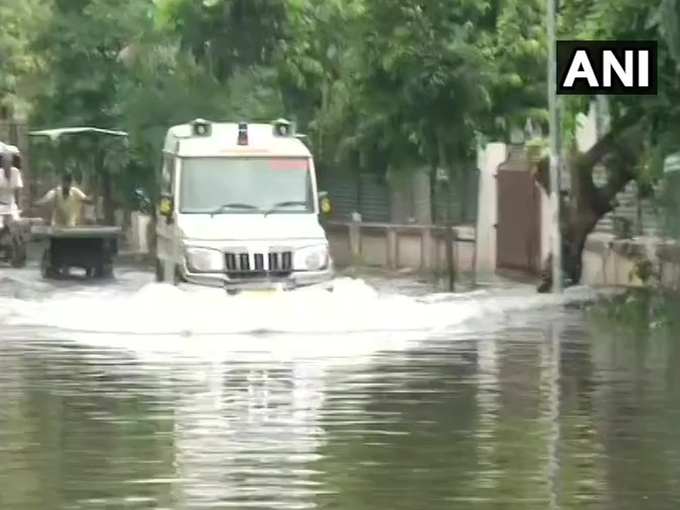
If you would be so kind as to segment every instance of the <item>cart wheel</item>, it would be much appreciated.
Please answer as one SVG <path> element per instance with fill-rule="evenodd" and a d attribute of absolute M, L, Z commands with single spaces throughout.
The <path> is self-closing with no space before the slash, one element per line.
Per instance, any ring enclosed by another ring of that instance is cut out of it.
<path fill-rule="evenodd" d="M 16 268 L 21 268 L 26 266 L 27 256 L 25 246 L 20 242 L 13 242 L 13 248 L 12 255 L 10 261 L 11 267 Z"/>
<path fill-rule="evenodd" d="M 56 273 L 54 269 L 50 263 L 50 257 L 49 250 L 45 250 L 41 262 L 41 273 L 43 278 L 47 279 L 55 277 Z"/>

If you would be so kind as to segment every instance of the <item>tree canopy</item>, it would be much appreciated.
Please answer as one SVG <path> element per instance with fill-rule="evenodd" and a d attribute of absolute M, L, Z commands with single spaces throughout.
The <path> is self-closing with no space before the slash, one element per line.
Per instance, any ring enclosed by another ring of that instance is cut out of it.
<path fill-rule="evenodd" d="M 545 3 L 537 0 L 402 0 L 398 1 L 331 0 L 322 3 L 300 0 L 59 0 L 12 2 L 1 0 L 0 11 L 7 29 L 0 37 L 0 92 L 3 101 L 21 100 L 31 107 L 31 122 L 35 128 L 83 124 L 129 131 L 132 154 L 129 177 L 139 185 L 152 186 L 159 144 L 168 125 L 198 117 L 222 120 L 292 118 L 310 137 L 321 171 L 336 172 L 352 166 L 375 172 L 404 171 L 421 166 L 452 166 L 472 158 L 479 138 L 503 140 L 528 122 L 547 130 Z M 588 175 L 595 163 L 606 160 L 611 171 L 611 192 L 638 176 L 657 177 L 664 155 L 677 150 L 680 46 L 678 0 L 594 0 L 560 1 L 559 32 L 560 38 L 619 39 L 659 39 L 659 95 L 652 98 L 612 98 L 610 135 L 577 162 Z M 586 110 L 589 97 L 562 101 L 566 134 L 574 130 L 576 114 Z M 612 194 L 601 192 L 603 211 Z"/>

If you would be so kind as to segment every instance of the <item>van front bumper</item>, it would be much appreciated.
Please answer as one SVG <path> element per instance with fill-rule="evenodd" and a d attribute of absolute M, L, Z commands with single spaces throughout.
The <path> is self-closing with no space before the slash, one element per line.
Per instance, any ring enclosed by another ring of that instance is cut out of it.
<path fill-rule="evenodd" d="M 230 278 L 225 273 L 192 273 L 184 266 L 182 272 L 183 279 L 188 283 L 213 287 L 222 287 L 229 291 L 238 291 L 278 289 L 291 290 L 296 288 L 312 286 L 324 286 L 330 283 L 334 277 L 334 272 L 332 268 L 318 271 L 296 271 L 285 277 L 271 276 L 256 276 L 236 279 Z"/>

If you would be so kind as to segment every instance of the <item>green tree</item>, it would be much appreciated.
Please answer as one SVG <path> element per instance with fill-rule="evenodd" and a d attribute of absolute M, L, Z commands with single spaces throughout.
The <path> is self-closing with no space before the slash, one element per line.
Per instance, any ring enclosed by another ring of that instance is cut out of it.
<path fill-rule="evenodd" d="M 322 3 L 306 2 L 292 2 L 289 11 L 289 36 L 279 50 L 275 65 L 277 76 L 276 85 L 281 92 L 285 114 L 297 122 L 298 126 L 309 134 L 317 160 L 317 167 L 322 171 L 338 167 L 340 142 L 350 135 L 348 121 L 350 110 L 359 98 L 360 91 L 355 88 L 357 74 L 361 72 L 360 47 L 357 43 L 361 35 L 361 21 L 363 13 L 363 0 L 342 1 L 336 0 Z"/>
<path fill-rule="evenodd" d="M 125 79 L 125 69 L 120 57 L 121 52 L 138 34 L 150 28 L 153 5 L 152 1 L 74 0 L 53 0 L 50 19 L 36 41 L 35 48 L 45 59 L 48 68 L 44 74 L 45 90 L 38 99 L 33 122 L 37 124 L 58 125 L 62 126 L 85 125 L 108 128 L 115 128 L 121 126 L 121 87 Z M 108 223 L 114 223 L 114 197 L 113 170 L 122 166 L 112 159 L 106 162 L 98 140 L 89 140 L 76 146 L 71 150 L 90 155 L 84 166 L 95 182 L 101 183 L 106 219 Z"/>
<path fill-rule="evenodd" d="M 280 45 L 287 38 L 288 15 L 288 0 L 213 0 L 205 1 L 183 0 L 161 0 L 158 5 L 160 19 L 168 26 L 174 29 L 179 36 L 182 47 L 190 51 L 198 61 L 206 65 L 216 78 L 223 80 L 230 78 L 236 69 L 267 65 L 272 62 Z"/>
<path fill-rule="evenodd" d="M 40 82 L 37 78 L 44 64 L 42 55 L 33 51 L 32 46 L 34 37 L 41 32 L 49 14 L 49 6 L 41 0 L 28 0 L 21 2 L 17 2 L 10 0 L 0 0 L 0 17 L 4 29 L 0 33 L 0 103 L 11 108 L 28 108 L 33 94 L 38 90 Z"/>
<path fill-rule="evenodd" d="M 478 130 L 490 131 L 506 124 L 523 123 L 526 118 L 545 120 L 544 70 L 545 52 L 540 27 L 541 3 L 508 0 L 457 2 L 399 3 L 351 1 L 319 4 L 303 0 L 282 0 L 272 3 L 247 3 L 237 0 L 198 2 L 190 0 L 165 0 L 159 3 L 160 17 L 192 54 L 220 83 L 225 83 L 239 70 L 267 67 L 275 72 L 276 81 L 261 84 L 279 90 L 285 115 L 293 117 L 302 129 L 309 130 L 321 168 L 349 164 L 384 173 L 390 167 L 408 169 L 438 161 L 471 158 Z"/>
<path fill-rule="evenodd" d="M 577 113 L 586 111 L 592 98 L 582 97 L 564 102 L 564 106 L 570 155 L 569 168 L 572 186 L 570 195 L 563 205 L 563 236 L 565 240 L 565 271 L 571 280 L 578 281 L 580 277 L 580 259 L 588 235 L 592 232 L 599 220 L 616 206 L 616 195 L 634 180 L 645 185 L 659 177 L 663 157 L 671 151 L 677 150 L 679 94 L 677 63 L 674 59 L 677 50 L 674 41 L 678 18 L 667 11 L 677 8 L 672 2 L 661 0 L 640 3 L 632 0 L 602 0 L 595 3 L 573 0 L 565 4 L 561 13 L 560 24 L 563 38 L 615 40 L 640 40 L 659 39 L 659 95 L 652 97 L 617 97 L 610 100 L 611 120 L 609 130 L 595 145 L 584 153 L 578 153 L 573 138 L 574 120 Z M 539 183 L 546 191 L 550 192 L 548 159 L 544 158 L 538 165 L 536 176 Z M 592 173 L 599 164 L 606 169 L 607 181 L 603 186 L 596 186 Z M 546 280 L 549 285 L 551 278 L 546 275 Z"/>
<path fill-rule="evenodd" d="M 484 22 L 485 32 L 480 35 L 480 43 L 483 48 L 485 58 L 493 64 L 493 71 L 490 91 L 492 98 L 491 116 L 483 126 L 481 131 L 487 136 L 506 141 L 512 128 L 523 128 L 527 120 L 547 130 L 548 119 L 547 104 L 547 40 L 545 26 L 545 3 L 539 0 L 499 0 L 489 5 Z"/>
<path fill-rule="evenodd" d="M 275 78 L 271 70 L 257 68 L 238 71 L 224 83 L 217 79 L 206 67 L 199 63 L 186 51 L 181 49 L 172 35 L 163 30 L 147 34 L 144 39 L 127 48 L 125 58 L 128 74 L 122 87 L 120 100 L 122 120 L 130 135 L 130 153 L 133 158 L 123 181 L 130 195 L 136 187 L 144 188 L 149 196 L 154 195 L 160 153 L 165 133 L 170 126 L 186 122 L 199 117 L 217 121 L 227 118 L 237 118 L 268 117 L 280 111 L 280 97 L 275 88 L 269 85 Z"/>
<path fill-rule="evenodd" d="M 362 94 L 356 99 L 360 105 L 353 142 L 363 157 L 365 166 L 379 171 L 412 169 L 423 164 L 446 167 L 468 156 L 476 125 L 476 118 L 490 108 L 488 87 L 490 70 L 477 43 L 477 25 L 484 14 L 482 5 L 474 3 L 451 4 L 434 2 L 422 6 L 415 2 L 403 2 L 397 5 L 379 0 L 367 3 L 362 21 L 361 54 L 363 58 L 363 72 L 357 85 Z"/>

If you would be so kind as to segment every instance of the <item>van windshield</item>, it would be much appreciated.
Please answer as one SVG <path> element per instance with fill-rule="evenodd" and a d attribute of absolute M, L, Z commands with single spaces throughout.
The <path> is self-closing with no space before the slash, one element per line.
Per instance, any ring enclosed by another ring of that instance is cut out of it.
<path fill-rule="evenodd" d="M 179 208 L 181 213 L 213 213 L 218 214 L 269 213 L 309 213 L 315 211 L 309 162 L 307 158 L 261 158 L 245 157 L 205 158 L 183 158 L 181 170 L 180 201 Z"/>

